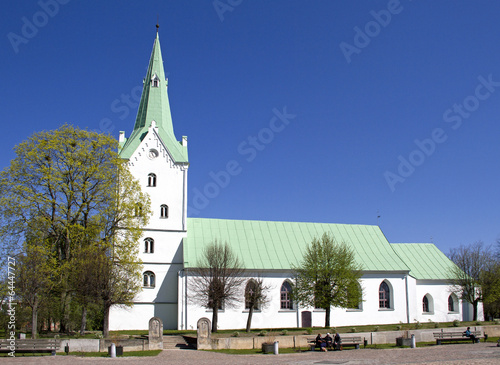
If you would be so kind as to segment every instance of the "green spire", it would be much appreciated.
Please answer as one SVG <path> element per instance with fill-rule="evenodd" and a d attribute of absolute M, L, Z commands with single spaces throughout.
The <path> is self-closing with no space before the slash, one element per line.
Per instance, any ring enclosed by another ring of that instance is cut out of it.
<path fill-rule="evenodd" d="M 153 47 L 149 64 L 146 76 L 143 82 L 143 89 L 138 111 L 133 131 L 130 137 L 126 141 L 120 151 L 121 158 L 129 159 L 147 133 L 152 121 L 154 121 L 161 139 L 172 156 L 175 162 L 188 162 L 187 151 L 187 145 L 177 141 L 174 134 L 167 89 L 168 84 L 165 77 L 158 33 L 157 32 Z"/>

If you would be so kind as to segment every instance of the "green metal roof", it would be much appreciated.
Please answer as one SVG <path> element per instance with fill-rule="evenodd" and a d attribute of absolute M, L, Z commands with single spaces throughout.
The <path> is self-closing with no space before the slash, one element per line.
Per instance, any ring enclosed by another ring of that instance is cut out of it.
<path fill-rule="evenodd" d="M 391 244 L 394 250 L 403 261 L 407 264 L 410 269 L 410 275 L 415 278 L 422 280 L 426 279 L 431 280 L 445 280 L 449 278 L 448 270 L 456 265 L 433 244 L 429 243 L 407 243 Z"/>
<path fill-rule="evenodd" d="M 216 240 L 220 242 L 228 242 L 246 269 L 289 270 L 301 262 L 305 248 L 315 237 L 320 238 L 325 232 L 331 234 L 337 242 L 344 242 L 350 245 L 354 250 L 357 262 L 362 265 L 363 271 L 408 271 L 409 269 L 393 249 L 378 226 L 360 225 L 314 223 L 233 220 L 220 219 L 188 218 L 187 238 L 185 238 L 183 247 L 185 268 L 195 267 L 204 247 Z"/>
<path fill-rule="evenodd" d="M 135 123 L 133 132 L 124 144 L 120 151 L 120 156 L 128 160 L 137 148 L 147 133 L 152 121 L 155 121 L 161 139 L 171 154 L 174 162 L 187 163 L 188 161 L 187 146 L 182 146 L 181 142 L 177 141 L 174 134 L 167 89 L 167 83 L 165 76 L 158 34 L 158 32 L 154 43 L 146 76 L 143 83 L 143 90 Z M 153 78 L 158 80 L 158 87 L 153 87 Z"/>

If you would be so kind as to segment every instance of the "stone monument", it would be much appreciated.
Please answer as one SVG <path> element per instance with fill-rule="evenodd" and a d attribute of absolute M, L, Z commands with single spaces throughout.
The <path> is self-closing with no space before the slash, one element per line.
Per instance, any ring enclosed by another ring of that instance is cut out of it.
<path fill-rule="evenodd" d="M 159 349 L 163 349 L 163 324 L 161 319 L 157 317 L 152 317 L 149 321 L 149 350 Z"/>
<path fill-rule="evenodd" d="M 211 323 L 209 319 L 205 317 L 198 319 L 197 326 L 197 348 L 198 350 L 203 349 L 211 349 Z"/>

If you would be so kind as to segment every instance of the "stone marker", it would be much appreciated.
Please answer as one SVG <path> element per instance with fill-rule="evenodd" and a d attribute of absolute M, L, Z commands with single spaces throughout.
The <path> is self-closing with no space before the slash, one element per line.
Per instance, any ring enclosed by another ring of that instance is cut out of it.
<path fill-rule="evenodd" d="M 149 348 L 150 350 L 159 349 L 163 349 L 163 324 L 161 319 L 157 317 L 152 317 L 149 322 Z"/>
<path fill-rule="evenodd" d="M 197 326 L 197 349 L 210 349 L 211 347 L 211 323 L 209 319 L 205 317 L 198 319 Z"/>

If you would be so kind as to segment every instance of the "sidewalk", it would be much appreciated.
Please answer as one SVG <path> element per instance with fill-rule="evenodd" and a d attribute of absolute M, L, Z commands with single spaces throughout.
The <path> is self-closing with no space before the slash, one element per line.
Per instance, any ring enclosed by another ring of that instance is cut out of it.
<path fill-rule="evenodd" d="M 319 351 L 277 355 L 231 355 L 213 352 L 190 350 L 165 350 L 156 357 L 103 358 L 85 358 L 73 356 L 37 357 L 22 357 L 6 360 L 14 364 L 69 364 L 73 365 L 88 364 L 159 364 L 213 364 L 220 365 L 287 364 L 307 365 L 312 364 L 345 364 L 349 365 L 360 364 L 370 365 L 375 364 L 428 364 L 451 365 L 480 365 L 500 364 L 500 347 L 496 347 L 496 343 L 481 343 L 475 344 L 460 344 L 433 346 L 412 349 L 408 348 L 398 349 L 368 349 L 320 352 Z"/>

